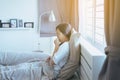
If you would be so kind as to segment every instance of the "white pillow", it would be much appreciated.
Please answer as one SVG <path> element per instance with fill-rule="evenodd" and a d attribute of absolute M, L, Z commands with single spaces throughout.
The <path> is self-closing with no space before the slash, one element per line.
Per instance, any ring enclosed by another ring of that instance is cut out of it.
<path fill-rule="evenodd" d="M 73 62 L 75 64 L 76 63 L 77 65 L 76 61 L 77 63 L 79 61 L 80 51 L 80 33 L 76 32 L 73 28 L 72 33 L 70 40 L 70 56 L 69 60 Z"/>
<path fill-rule="evenodd" d="M 58 74 L 58 79 L 56 80 L 66 80 L 70 78 L 72 76 L 79 66 L 80 56 L 80 33 L 79 33 L 74 30 L 72 30 L 72 32 L 70 40 L 70 55 L 68 61 L 61 70 L 59 76 Z"/>

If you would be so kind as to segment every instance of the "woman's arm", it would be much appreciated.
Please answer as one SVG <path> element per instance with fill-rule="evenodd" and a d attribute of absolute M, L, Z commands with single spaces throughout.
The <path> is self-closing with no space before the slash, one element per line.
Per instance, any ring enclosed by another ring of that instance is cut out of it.
<path fill-rule="evenodd" d="M 58 50 L 52 58 L 52 59 L 54 62 L 54 64 L 58 64 L 62 59 L 67 59 L 69 55 L 69 43 L 68 42 L 64 42 L 59 48 Z"/>
<path fill-rule="evenodd" d="M 52 56 L 48 57 L 49 58 L 45 61 L 47 62 L 51 65 L 54 65 L 55 64 L 52 58 L 57 51 L 58 51 L 60 42 L 59 41 L 57 38 L 54 40 L 55 47 L 54 50 L 52 54 Z"/>
<path fill-rule="evenodd" d="M 58 50 L 59 46 L 60 43 L 58 39 L 56 38 L 54 41 L 55 47 L 53 52 L 52 55 L 47 58 L 46 62 L 50 62 L 51 59 Z"/>
<path fill-rule="evenodd" d="M 52 58 L 53 57 L 47 57 L 49 58 L 45 61 L 51 66 L 53 66 L 55 64 Z"/>
<path fill-rule="evenodd" d="M 55 46 L 52 56 L 52 58 L 57 51 L 58 51 L 59 45 L 60 43 L 58 39 L 56 38 L 54 41 Z"/>
<path fill-rule="evenodd" d="M 50 59 L 46 62 L 50 63 L 48 64 L 52 66 L 53 65 L 57 64 L 63 59 L 67 59 L 69 54 L 69 44 L 70 43 L 66 42 L 62 44 L 59 48 L 55 54 L 54 52 L 54 56 L 49 58 Z"/>

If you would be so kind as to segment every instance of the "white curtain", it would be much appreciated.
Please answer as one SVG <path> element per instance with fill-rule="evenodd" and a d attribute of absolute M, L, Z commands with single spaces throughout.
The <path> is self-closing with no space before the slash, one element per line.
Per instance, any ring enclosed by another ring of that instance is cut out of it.
<path fill-rule="evenodd" d="M 105 49 L 105 54 L 106 52 L 107 57 L 103 66 L 101 72 L 99 76 L 99 80 L 120 80 L 120 35 L 119 37 L 120 33 L 120 8 L 119 10 L 120 6 L 120 0 L 104 0 L 104 4 L 105 8 L 104 7 L 105 15 L 105 31 L 107 46 Z"/>
<path fill-rule="evenodd" d="M 64 23 L 66 22 L 71 24 L 73 28 L 74 27 L 78 32 L 79 21 L 78 12 L 78 0 L 39 0 L 38 4 L 39 10 L 38 9 L 39 13 L 39 16 L 44 12 L 48 11 L 53 10 L 54 13 L 56 18 L 56 22 L 49 22 L 44 15 L 41 19 L 40 34 L 42 36 L 51 36 L 55 35 L 56 26 L 60 23 Z"/>

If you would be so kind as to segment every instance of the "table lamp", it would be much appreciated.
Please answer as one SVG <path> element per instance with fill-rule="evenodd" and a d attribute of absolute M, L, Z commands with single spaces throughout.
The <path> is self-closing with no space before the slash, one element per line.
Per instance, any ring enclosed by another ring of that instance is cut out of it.
<path fill-rule="evenodd" d="M 47 11 L 40 14 L 39 19 L 39 25 L 38 32 L 40 36 L 40 29 L 42 21 L 42 18 L 43 20 L 45 15 L 47 17 L 47 21 L 50 22 L 55 22 L 56 20 L 55 16 L 53 12 L 53 10 L 49 10 L 51 11 Z M 41 52 L 42 52 L 41 48 L 40 47 L 40 41 L 39 39 L 38 46 L 39 50 L 36 51 Z"/>

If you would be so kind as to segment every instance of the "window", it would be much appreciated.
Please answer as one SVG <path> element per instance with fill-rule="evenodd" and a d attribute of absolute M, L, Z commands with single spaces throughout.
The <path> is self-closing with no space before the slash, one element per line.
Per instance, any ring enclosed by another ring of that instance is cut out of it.
<path fill-rule="evenodd" d="M 104 27 L 104 0 L 80 0 L 79 4 L 80 14 L 80 31 L 82 36 L 92 44 L 100 50 L 103 50 L 105 46 L 105 42 Z"/>

